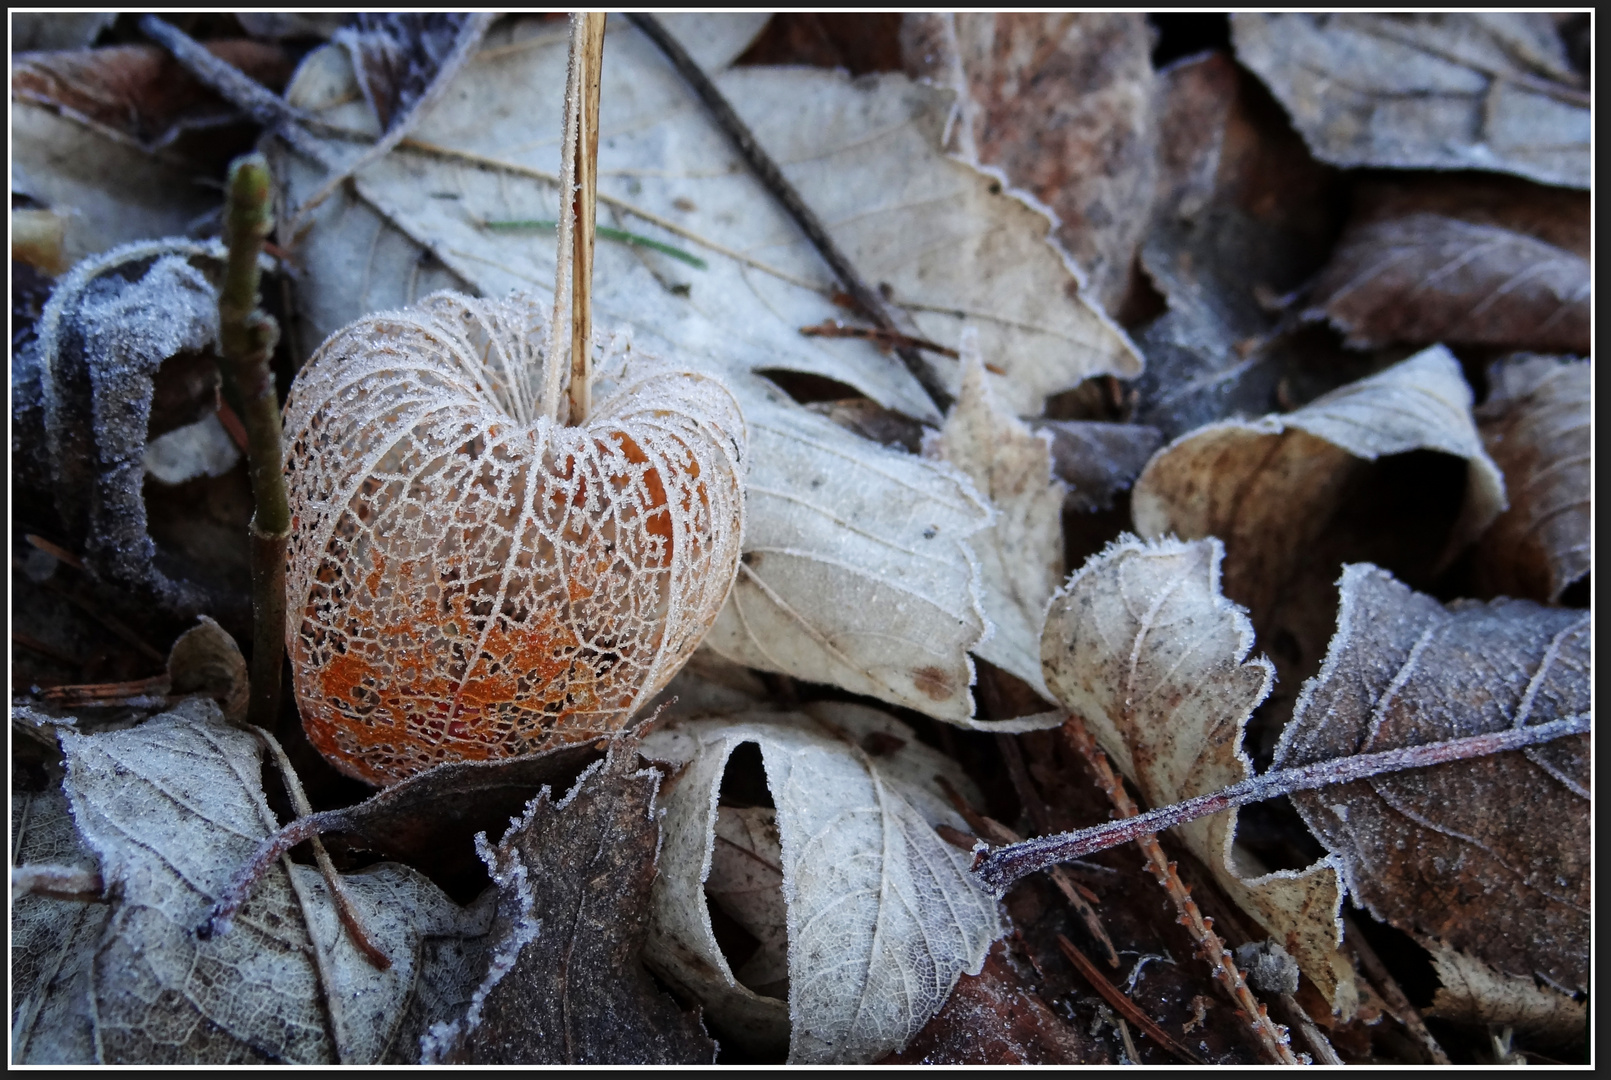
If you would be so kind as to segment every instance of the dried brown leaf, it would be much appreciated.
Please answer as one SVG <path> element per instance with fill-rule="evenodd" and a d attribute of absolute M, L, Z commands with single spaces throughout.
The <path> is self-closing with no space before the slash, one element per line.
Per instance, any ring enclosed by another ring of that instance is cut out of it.
<path fill-rule="evenodd" d="M 1476 14 L 1238 14 L 1231 19 L 1238 58 L 1262 78 L 1293 117 L 1318 158 L 1344 166 L 1508 171 L 1547 184 L 1586 188 L 1589 183 L 1589 101 L 1549 14 L 1491 12 Z"/>
<path fill-rule="evenodd" d="M 1211 424 L 1184 435 L 1155 454 L 1135 486 L 1132 504 L 1136 529 L 1142 536 L 1221 537 L 1227 550 L 1224 584 L 1226 594 L 1249 608 L 1261 640 L 1268 644 L 1285 686 L 1294 688 L 1317 670 L 1332 632 L 1336 575 L 1342 562 L 1374 559 L 1417 581 L 1424 581 L 1491 522 L 1505 506 L 1500 472 L 1483 450 L 1471 412 L 1471 393 L 1453 356 L 1436 346 L 1373 376 L 1344 386 L 1289 414 Z M 1283 710 L 1290 705 L 1290 691 L 1280 691 Z M 1443 460 L 1412 451 L 1435 451 Z"/>
<path fill-rule="evenodd" d="M 656 797 L 662 776 L 651 769 L 637 770 L 635 743 L 618 740 L 604 759 L 585 770 L 570 791 L 556 803 L 545 786 L 496 846 L 481 848 L 500 889 L 497 918 L 490 941 L 490 965 L 464 1019 L 456 1060 L 481 1064 L 709 1064 L 716 1050 L 695 1015 L 687 1014 L 657 986 L 640 959 L 649 919 L 649 893 L 656 874 L 659 844 Z M 450 1035 L 440 1027 L 433 1035 L 439 1052 Z"/>
<path fill-rule="evenodd" d="M 1183 60 L 1159 73 L 1160 169 L 1158 189 L 1141 253 L 1141 264 L 1166 299 L 1169 310 L 1142 330 L 1139 339 L 1148 367 L 1137 382 L 1137 420 L 1159 427 L 1167 438 L 1234 413 L 1257 414 L 1273 410 L 1281 377 L 1303 373 L 1328 388 L 1347 378 L 1346 367 L 1308 356 L 1308 348 L 1284 355 L 1274 350 L 1278 319 L 1260 300 L 1260 295 L 1279 296 L 1296 289 L 1317 270 L 1341 222 L 1335 171 L 1317 164 L 1261 88 L 1226 55 L 1218 52 Z"/>
<path fill-rule="evenodd" d="M 1086 564 L 1051 601 L 1042 646 L 1047 683 L 1062 704 L 1080 715 L 1102 746 L 1150 804 L 1161 806 L 1243 781 L 1252 773 L 1240 742 L 1253 709 L 1268 695 L 1274 672 L 1267 659 L 1246 660 L 1254 632 L 1244 612 L 1220 593 L 1220 565 L 1224 550 L 1218 540 L 1144 542 L 1126 536 Z M 1301 872 L 1249 873 L 1246 854 L 1233 850 L 1237 811 L 1231 810 L 1182 825 L 1175 833 L 1209 868 L 1223 891 L 1290 952 L 1335 1010 L 1350 1016 L 1356 997 L 1352 967 L 1339 952 L 1341 891 L 1334 869 L 1325 861 Z"/>
<path fill-rule="evenodd" d="M 380 971 L 350 942 L 317 869 L 286 863 L 272 867 L 229 931 L 201 941 L 193 931 L 234 872 L 277 824 L 260 791 L 261 749 L 254 736 L 226 725 L 213 702 L 194 697 L 136 728 L 93 735 L 60 734 L 74 821 L 87 846 L 97 855 L 112 900 L 110 918 L 94 950 L 90 982 L 95 1058 L 108 1063 L 363 1062 L 416 1059 L 422 1029 L 469 999 L 475 977 L 473 955 L 492 913 L 460 909 L 416 871 L 396 864 L 381 864 L 344 879 L 361 918 L 393 965 Z"/>
<path fill-rule="evenodd" d="M 166 146 L 187 129 L 203 129 L 237 121 L 241 114 L 182 68 L 165 50 L 144 44 L 75 51 L 21 54 L 12 65 L 12 99 L 33 103 L 92 126 L 121 135 L 148 149 Z M 214 40 L 204 46 L 210 53 L 275 91 L 283 87 L 294 67 L 290 56 L 277 45 L 248 40 Z"/>
<path fill-rule="evenodd" d="M 1395 774 L 1291 797 L 1307 824 L 1339 861 L 1352 896 L 1375 915 L 1424 940 L 1435 939 L 1513 977 L 1539 977 L 1569 993 L 1587 989 L 1589 932 L 1589 736 L 1585 734 L 1514 752 Z M 1547 722 L 1589 711 L 1589 613 L 1545 608 L 1527 601 L 1458 602 L 1447 608 L 1369 564 L 1355 564 L 1343 572 L 1337 633 L 1320 674 L 1305 686 L 1275 758 L 1277 768 Z"/>
<path fill-rule="evenodd" d="M 1052 470 L 1070 489 L 1066 502 L 1067 507 L 1084 512 L 1110 509 L 1117 493 L 1129 489 L 1163 440 L 1160 431 L 1147 425 L 1084 421 L 1043 420 L 1032 423 L 1034 430 L 1051 435 Z"/>
<path fill-rule="evenodd" d="M 1589 362 L 1542 356 L 1519 356 L 1495 365 L 1489 373 L 1490 397 L 1476 412 L 1487 451 L 1504 473 L 1511 506 L 1492 525 L 1477 544 L 1475 571 L 1481 588 L 1489 595 L 1504 594 L 1552 603 L 1591 570 L 1590 532 L 1592 507 L 1590 465 L 1591 372 Z"/>
<path fill-rule="evenodd" d="M 1131 283 L 1131 267 L 1145 228 L 1157 175 L 1150 32 L 1142 13 L 975 12 L 952 14 L 907 14 L 902 22 L 902 52 L 907 73 L 958 91 L 958 118 L 950 134 L 952 148 L 966 160 L 999 171 L 1012 187 L 1028 193 L 1058 216 L 1057 239 L 1084 271 L 1090 291 L 1109 313 L 1117 311 Z"/>
<path fill-rule="evenodd" d="M 1393 342 L 1462 344 L 1583 353 L 1588 352 L 1590 283 L 1587 259 L 1522 233 L 1429 213 L 1412 213 L 1407 216 L 1355 225 L 1343 235 L 1330 262 L 1316 281 L 1307 318 L 1326 319 L 1346 333 L 1351 346 L 1366 347 Z"/>
<path fill-rule="evenodd" d="M 1036 993 L 1032 983 L 1019 975 L 1005 958 L 1005 946 L 999 944 L 990 952 L 979 975 L 962 975 L 946 1004 L 901 1052 L 884 1058 L 879 1064 L 929 1065 L 1112 1064 L 1104 1045 L 1058 1017 Z"/>
<path fill-rule="evenodd" d="M 1508 1027 L 1529 1037 L 1545 1039 L 1556 1045 L 1580 1045 L 1588 1029 L 1587 1003 L 1531 978 L 1506 974 L 1438 941 L 1428 941 L 1432 963 L 1440 984 L 1428 1014 L 1447 1021 L 1478 1028 Z"/>

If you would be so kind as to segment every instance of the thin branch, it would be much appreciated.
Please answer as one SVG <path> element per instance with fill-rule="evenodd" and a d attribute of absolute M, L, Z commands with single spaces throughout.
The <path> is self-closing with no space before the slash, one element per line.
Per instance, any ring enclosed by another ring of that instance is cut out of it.
<path fill-rule="evenodd" d="M 324 147 L 308 133 L 304 126 L 309 118 L 226 61 L 216 56 L 176 27 L 155 15 L 148 14 L 141 17 L 139 24 L 141 31 L 168 51 L 182 67 L 233 105 L 245 111 L 251 118 L 283 139 L 295 150 L 328 167 L 331 159 Z"/>
<path fill-rule="evenodd" d="M 569 425 L 583 425 L 591 411 L 591 378 L 592 336 L 591 299 L 596 224 L 600 89 L 606 17 L 602 11 L 572 14 L 573 37 L 581 40 L 573 48 L 574 74 L 578 82 L 574 173 L 576 194 L 565 211 L 574 217 L 573 242 L 569 401 Z M 567 112 L 566 125 L 568 133 L 573 120 Z M 567 110 L 573 100 L 567 90 Z"/>
<path fill-rule="evenodd" d="M 990 889 L 1000 892 L 1024 875 L 1053 864 L 1068 861 L 1231 808 L 1291 794 L 1346 783 L 1386 773 L 1449 763 L 1515 750 L 1592 730 L 1592 714 L 1584 713 L 1545 723 L 1387 751 L 1327 760 L 1257 776 L 1224 789 L 1129 818 L 1078 831 L 1037 838 L 990 852 L 974 869 Z"/>
<path fill-rule="evenodd" d="M 254 513 L 250 528 L 254 626 L 251 684 L 250 722 L 271 731 L 278 725 L 285 624 L 285 560 L 291 522 L 283 471 L 280 410 L 270 360 L 280 332 L 274 320 L 259 309 L 262 245 L 272 226 L 272 186 L 266 161 L 260 153 L 239 158 L 230 168 L 225 223 L 228 256 L 224 283 L 219 295 L 219 348 L 221 364 L 239 389 L 248 437 L 249 468 L 254 499 Z"/>
<path fill-rule="evenodd" d="M 1217 983 L 1237 1007 L 1238 1014 L 1248 1025 L 1249 1031 L 1267 1057 L 1279 1064 L 1298 1064 L 1285 1031 L 1269 1020 L 1266 1007 L 1256 999 L 1221 938 L 1212 930 L 1212 920 L 1202 914 L 1186 885 L 1180 880 L 1176 864 L 1166 858 L 1154 834 L 1147 833 L 1135 838 L 1146 859 L 1146 865 L 1174 903 L 1180 922 L 1196 942 L 1202 959 L 1208 963 Z M 1066 742 L 1088 762 L 1113 806 L 1122 817 L 1134 820 L 1138 811 L 1106 757 L 1079 718 L 1071 713 L 1062 730 Z"/>
<path fill-rule="evenodd" d="M 840 280 L 842 286 L 880 330 L 900 333 L 880 293 L 869 287 L 829 235 L 823 225 L 708 76 L 652 14 L 628 13 L 626 17 L 655 43 L 709 111 L 718 126 L 765 187 L 777 198 Z M 943 414 L 953 400 L 917 350 L 903 345 L 895 352 Z"/>
<path fill-rule="evenodd" d="M 1426 1026 L 1419 1012 L 1408 999 L 1396 980 L 1362 934 L 1352 918 L 1343 913 L 1344 946 L 1354 953 L 1365 973 L 1381 995 L 1392 1014 L 1426 1049 L 1434 1065 L 1450 1065 L 1451 1061 Z"/>
<path fill-rule="evenodd" d="M 1115 1009 L 1126 1019 L 1133 1023 L 1164 1049 L 1182 1060 L 1196 1064 L 1206 1064 L 1201 1058 L 1171 1036 L 1141 1010 L 1138 1005 L 1110 982 L 1101 972 L 1099 968 L 1063 935 L 1059 934 L 1057 939 L 1060 948 L 1090 985 Z"/>
<path fill-rule="evenodd" d="M 320 872 L 329 889 L 340 920 L 356 948 L 372 966 L 382 971 L 390 969 L 392 961 L 371 939 L 346 886 L 319 837 L 315 835 L 309 839 Z M 264 729 L 254 726 L 253 731 L 271 754 L 282 777 L 294 810 L 300 819 L 311 816 L 313 812 L 295 769 L 278 741 Z"/>

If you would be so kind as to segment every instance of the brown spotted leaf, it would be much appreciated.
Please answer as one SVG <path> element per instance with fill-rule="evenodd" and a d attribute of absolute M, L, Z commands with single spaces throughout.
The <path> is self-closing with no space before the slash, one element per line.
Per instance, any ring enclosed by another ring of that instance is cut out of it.
<path fill-rule="evenodd" d="M 1351 895 L 1374 914 L 1426 942 L 1440 942 L 1508 976 L 1543 980 L 1568 994 L 1587 988 L 1590 917 L 1589 734 L 1517 751 L 1395 774 L 1291 796 L 1301 816 L 1342 867 Z M 1368 564 L 1355 564 L 1343 571 L 1337 633 L 1320 674 L 1306 685 L 1275 755 L 1277 768 L 1537 724 L 1589 712 L 1589 613 L 1545 608 L 1528 601 L 1458 602 L 1446 607 Z"/>
<path fill-rule="evenodd" d="M 1058 216 L 1057 238 L 1084 271 L 1093 294 L 1109 312 L 1116 312 L 1130 285 L 1132 262 L 1145 230 L 1157 173 L 1150 30 L 1140 12 L 994 12 L 906 14 L 901 30 L 903 59 L 908 73 L 958 91 L 958 120 L 951 132 L 952 146 L 965 160 L 1000 171 L 1014 188 L 1027 192 Z"/>
<path fill-rule="evenodd" d="M 1265 81 L 1320 159 L 1344 166 L 1508 171 L 1550 185 L 1589 187 L 1589 100 L 1580 76 L 1571 68 L 1553 20 L 1546 13 L 1488 13 L 1474 14 L 1238 14 L 1231 19 L 1238 58 Z"/>
<path fill-rule="evenodd" d="M 1252 774 L 1241 744 L 1243 731 L 1254 708 L 1268 695 L 1275 670 L 1263 657 L 1248 659 L 1254 631 L 1244 611 L 1220 593 L 1220 573 L 1224 550 L 1218 540 L 1146 542 L 1124 536 L 1080 569 L 1052 600 L 1041 645 L 1047 684 L 1064 706 L 1081 716 L 1102 747 L 1152 806 L 1161 806 L 1238 783 Z M 1323 861 L 1303 871 L 1262 874 L 1250 868 L 1247 856 L 1232 847 L 1238 812 L 1233 809 L 1183 825 L 1174 833 L 1207 866 L 1224 892 L 1291 954 L 1336 1010 L 1350 1016 L 1356 999 L 1352 966 L 1339 952 L 1341 889 L 1333 866 Z"/>
<path fill-rule="evenodd" d="M 1590 273 L 1587 259 L 1528 235 L 1493 225 L 1473 223 L 1431 213 L 1419 212 L 1351 227 L 1342 237 L 1332 259 L 1315 284 L 1307 317 L 1327 320 L 1348 335 L 1349 344 L 1362 348 L 1391 342 L 1460 344 L 1586 353 L 1589 343 Z"/>
<path fill-rule="evenodd" d="M 1504 472 L 1511 505 L 1480 539 L 1476 553 L 1476 571 L 1484 591 L 1555 603 L 1569 586 L 1585 577 L 1591 570 L 1590 526 L 1591 522 L 1590 362 L 1541 356 L 1520 356 L 1494 366 L 1490 373 L 1490 396 L 1478 412 L 1479 427 L 1489 454 Z"/>

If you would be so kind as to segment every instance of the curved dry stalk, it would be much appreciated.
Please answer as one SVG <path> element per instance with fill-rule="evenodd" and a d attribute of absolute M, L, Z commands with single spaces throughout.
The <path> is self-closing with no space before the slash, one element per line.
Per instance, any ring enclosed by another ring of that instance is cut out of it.
<path fill-rule="evenodd" d="M 371 939 L 345 885 L 317 834 L 308 838 L 320 872 L 329 889 L 339 917 L 354 945 L 370 964 L 379 970 L 388 970 L 393 962 Z M 279 742 L 265 729 L 253 726 L 253 731 L 274 759 L 299 820 L 309 818 L 313 812 L 297 773 Z"/>
<path fill-rule="evenodd" d="M 1146 857 L 1146 865 L 1171 898 L 1179 913 L 1178 919 L 1198 944 L 1200 956 L 1210 965 L 1215 979 L 1232 1000 L 1263 1052 L 1276 1063 L 1294 1065 L 1301 1063 L 1292 1051 L 1286 1030 L 1269 1019 L 1266 1006 L 1256 999 L 1222 939 L 1212 929 L 1212 920 L 1202 915 L 1187 886 L 1180 880 L 1175 863 L 1166 858 L 1152 831 L 1133 837 Z M 1089 763 L 1117 812 L 1124 818 L 1137 819 L 1139 811 L 1123 787 L 1123 783 L 1079 717 L 1071 712 L 1062 729 L 1065 741 Z"/>

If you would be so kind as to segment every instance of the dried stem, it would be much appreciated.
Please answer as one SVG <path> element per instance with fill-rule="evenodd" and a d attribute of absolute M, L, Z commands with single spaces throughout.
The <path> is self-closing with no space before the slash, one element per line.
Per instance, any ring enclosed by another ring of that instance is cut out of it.
<path fill-rule="evenodd" d="M 1592 714 L 1583 713 L 1545 723 L 1387 751 L 1328 760 L 1259 775 L 1221 790 L 1101 826 L 1029 840 L 990 852 L 974 869 L 990 888 L 1000 892 L 1024 875 L 1149 835 L 1220 811 L 1297 792 L 1346 783 L 1386 773 L 1449 763 L 1515 750 L 1592 730 Z"/>
<path fill-rule="evenodd" d="M 254 501 L 251 535 L 254 629 L 249 720 L 256 725 L 273 731 L 278 725 L 286 607 L 284 582 L 286 549 L 290 533 L 290 516 L 283 474 L 280 410 L 270 360 L 280 332 L 274 320 L 259 309 L 261 268 L 258 259 L 272 224 L 272 189 L 267 163 L 260 153 L 239 158 L 230 166 L 224 236 L 229 249 L 224 282 L 219 297 L 219 336 L 221 365 L 240 391 Z"/>
<path fill-rule="evenodd" d="M 997 740 L 1012 783 L 1030 819 L 1038 831 L 1045 834 L 1053 829 L 1048 807 L 1036 789 L 1024 763 L 1020 746 L 1015 736 L 998 732 Z M 1111 967 L 1119 967 L 1120 959 L 1100 917 L 1091 904 L 1080 892 L 1077 884 L 1062 866 L 1050 868 L 1050 876 L 1092 936 L 1102 947 L 1105 959 Z M 1020 839 L 998 823 L 986 818 L 986 822 L 996 825 L 1012 844 Z M 1001 842 L 997 835 L 983 836 L 991 843 Z"/>
<path fill-rule="evenodd" d="M 303 125 L 314 121 L 226 61 L 214 55 L 179 29 L 154 14 L 141 16 L 139 25 L 142 32 L 167 50 L 182 67 L 229 102 L 244 111 L 255 121 L 282 138 L 296 151 L 328 166 L 330 158 L 322 145 L 308 134 Z"/>
<path fill-rule="evenodd" d="M 299 843 L 327 832 L 337 832 L 352 829 L 352 820 L 349 807 L 302 816 L 260 841 L 252 856 L 223 890 L 203 921 L 193 931 L 199 939 L 206 940 L 228 931 L 234 917 L 249 898 L 252 891 L 273 864 Z"/>
<path fill-rule="evenodd" d="M 1218 983 L 1234 1002 L 1264 1053 L 1278 1064 L 1298 1064 L 1285 1031 L 1269 1019 L 1265 1005 L 1257 1001 L 1220 937 L 1212 931 L 1212 920 L 1203 915 L 1178 874 L 1176 864 L 1166 858 L 1154 834 L 1149 832 L 1134 837 L 1145 856 L 1147 867 L 1169 895 L 1179 914 L 1179 919 L 1197 943 L 1200 956 L 1209 964 Z M 1107 758 L 1078 716 L 1070 714 L 1062 729 L 1067 744 L 1088 762 L 1119 815 L 1134 820 L 1139 812 Z"/>
<path fill-rule="evenodd" d="M 350 894 L 319 837 L 315 835 L 309 839 L 320 872 L 329 889 L 340 919 L 354 945 L 370 964 L 379 970 L 388 970 L 392 964 L 391 960 L 370 938 Z M 279 742 L 265 730 L 259 727 L 253 730 L 275 761 L 298 818 L 308 818 L 313 812 L 299 777 Z"/>
<path fill-rule="evenodd" d="M 1169 1052 L 1181 1059 L 1196 1064 L 1205 1064 L 1201 1058 L 1171 1036 L 1141 1010 L 1138 1005 L 1111 983 L 1101 972 L 1099 968 L 1063 935 L 1058 934 L 1058 944 L 1065 955 L 1082 975 L 1104 999 L 1126 1019 L 1135 1024 L 1148 1036 Z"/>
<path fill-rule="evenodd" d="M 1426 1025 L 1419 1012 L 1408 999 L 1396 980 L 1362 934 L 1357 925 L 1348 915 L 1343 914 L 1344 945 L 1350 949 L 1396 1019 L 1426 1048 L 1433 1064 L 1444 1065 L 1452 1063 Z"/>
<path fill-rule="evenodd" d="M 880 294 L 864 281 L 793 186 L 702 69 L 652 14 L 630 13 L 626 17 L 655 43 L 706 107 L 716 123 L 761 182 L 783 206 L 831 268 L 844 289 L 881 331 L 901 334 Z M 916 349 L 902 344 L 895 352 L 943 414 L 953 400 Z"/>
<path fill-rule="evenodd" d="M 573 46 L 573 73 L 579 84 L 574 171 L 576 192 L 566 212 L 574 217 L 569 401 L 570 405 L 569 425 L 583 425 L 591 411 L 591 368 L 592 344 L 591 293 L 596 224 L 597 168 L 601 76 L 606 17 L 604 12 L 587 12 L 572 15 L 572 36 L 580 42 Z M 567 114 L 566 125 L 569 131 L 573 120 Z M 572 99 L 567 91 L 567 109 Z"/>

